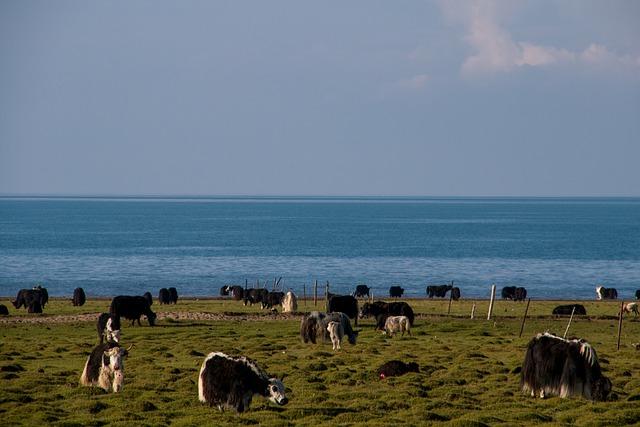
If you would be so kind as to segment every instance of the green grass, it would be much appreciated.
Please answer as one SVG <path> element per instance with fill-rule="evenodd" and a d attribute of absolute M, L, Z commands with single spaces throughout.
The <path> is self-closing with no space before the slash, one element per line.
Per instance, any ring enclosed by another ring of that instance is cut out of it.
<path fill-rule="evenodd" d="M 225 321 L 161 320 L 157 327 L 123 325 L 122 343 L 135 345 L 125 363 L 125 383 L 123 393 L 109 394 L 99 389 L 78 386 L 78 380 L 86 357 L 97 340 L 94 321 L 38 324 L 12 322 L 0 324 L 0 419 L 3 425 L 234 425 L 257 424 L 272 426 L 299 425 L 445 425 L 468 426 L 491 425 L 620 425 L 640 423 L 640 362 L 637 351 L 629 345 L 640 340 L 640 323 L 628 318 L 624 324 L 621 349 L 616 352 L 618 302 L 584 302 L 590 317 L 575 319 L 568 334 L 583 337 L 594 345 L 604 370 L 613 382 L 615 393 L 611 402 L 593 403 L 580 398 L 537 400 L 521 394 L 518 375 L 511 372 L 521 363 L 527 343 L 533 334 L 547 330 L 562 334 L 568 320 L 546 316 L 558 302 L 532 301 L 524 335 L 519 339 L 520 319 L 526 304 L 497 301 L 492 321 L 486 321 L 488 301 L 477 301 L 476 320 L 467 319 L 474 301 L 454 302 L 451 317 L 446 317 L 447 301 L 412 300 L 411 304 L 419 315 L 411 337 L 389 339 L 373 329 L 373 320 L 363 320 L 357 346 L 344 343 L 342 352 L 332 352 L 330 344 L 306 345 L 299 340 L 299 317 L 240 317 Z M 272 375 L 288 374 L 284 381 L 290 403 L 280 408 L 256 395 L 249 411 L 240 415 L 203 406 L 197 399 L 197 375 L 204 356 L 213 350 L 252 357 Z M 241 303 L 224 300 L 181 300 L 177 306 L 152 306 L 155 311 L 226 312 L 261 313 L 258 307 L 243 307 Z M 65 300 L 53 300 L 42 317 L 105 312 L 107 300 L 90 301 L 77 309 Z M 378 365 L 395 358 L 419 363 L 422 372 L 379 381 L 374 374 Z M 36 317 L 20 312 L 20 317 Z M 307 302 L 307 312 L 314 306 Z"/>

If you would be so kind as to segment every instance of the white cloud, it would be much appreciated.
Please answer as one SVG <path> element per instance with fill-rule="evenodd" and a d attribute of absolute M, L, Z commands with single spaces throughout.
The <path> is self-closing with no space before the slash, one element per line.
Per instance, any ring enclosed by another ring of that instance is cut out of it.
<path fill-rule="evenodd" d="M 462 22 L 467 31 L 465 39 L 472 48 L 474 52 L 466 58 L 462 66 L 462 74 L 469 75 L 483 73 L 508 72 L 525 66 L 534 67 L 546 67 L 558 64 L 568 63 L 614 67 L 640 67 L 640 58 L 629 55 L 620 55 L 599 44 L 592 43 L 582 52 L 576 52 L 557 47 L 540 45 L 530 42 L 514 40 L 511 34 L 501 23 L 512 9 L 512 4 L 478 0 L 473 2 L 460 4 L 456 2 L 441 2 L 443 12 L 446 18 L 455 22 Z M 455 3 L 455 7 L 450 6 Z"/>

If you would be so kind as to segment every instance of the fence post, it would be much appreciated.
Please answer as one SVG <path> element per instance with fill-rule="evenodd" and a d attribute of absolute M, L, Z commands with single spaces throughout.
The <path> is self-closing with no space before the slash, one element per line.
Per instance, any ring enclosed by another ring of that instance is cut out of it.
<path fill-rule="evenodd" d="M 620 348 L 621 332 L 622 329 L 623 317 L 624 301 L 621 302 L 619 317 L 618 327 L 617 346 L 617 350 L 621 349 Z"/>
<path fill-rule="evenodd" d="M 528 312 L 528 310 L 530 302 L 530 298 L 529 298 L 527 303 L 525 311 L 523 317 L 520 330 L 519 337 L 521 337 L 523 332 L 524 327 Z M 566 331 L 565 334 L 566 336 Z"/>
<path fill-rule="evenodd" d="M 304 304 L 306 307 L 306 284 L 307 283 L 303 284 L 303 298 Z"/>
<path fill-rule="evenodd" d="M 317 290 L 318 282 L 316 278 L 314 286 L 314 306 L 317 306 Z"/>
<path fill-rule="evenodd" d="M 476 303 L 474 302 L 472 307 L 471 316 L 470 318 L 473 319 L 475 319 L 475 313 L 476 307 Z"/>
<path fill-rule="evenodd" d="M 448 308 L 447 315 L 450 315 L 451 305 L 452 303 L 453 287 L 454 282 L 452 281 L 451 280 L 451 285 L 452 289 L 450 291 L 450 296 L 448 304 Z"/>
<path fill-rule="evenodd" d="M 329 281 L 327 281 L 325 287 L 325 312 L 328 312 L 328 303 L 329 297 L 328 299 L 329 289 Z"/>
<path fill-rule="evenodd" d="M 493 306 L 494 302 L 496 289 L 496 285 L 494 284 L 493 283 L 491 290 L 491 296 L 488 314 L 487 316 L 487 320 L 490 320 L 492 313 Z"/>

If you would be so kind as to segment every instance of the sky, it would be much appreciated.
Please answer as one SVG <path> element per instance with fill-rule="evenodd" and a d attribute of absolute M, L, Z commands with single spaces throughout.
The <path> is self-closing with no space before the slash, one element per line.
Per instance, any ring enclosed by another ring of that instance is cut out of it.
<path fill-rule="evenodd" d="M 0 5 L 0 195 L 372 195 L 475 196 L 640 196 L 640 1 L 541 0 L 521 1 L 325 1 L 71 1 L 5 0 Z"/>

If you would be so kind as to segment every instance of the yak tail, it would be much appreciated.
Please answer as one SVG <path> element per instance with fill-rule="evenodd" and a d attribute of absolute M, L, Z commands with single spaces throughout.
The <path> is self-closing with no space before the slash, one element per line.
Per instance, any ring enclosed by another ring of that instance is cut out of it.
<path fill-rule="evenodd" d="M 535 394 L 537 387 L 535 367 L 535 363 L 533 353 L 533 345 L 535 341 L 533 340 L 529 343 L 523 364 L 521 372 L 521 387 L 522 391 L 526 392 L 530 392 Z"/>

